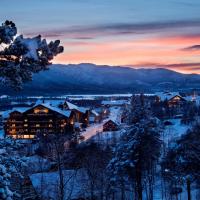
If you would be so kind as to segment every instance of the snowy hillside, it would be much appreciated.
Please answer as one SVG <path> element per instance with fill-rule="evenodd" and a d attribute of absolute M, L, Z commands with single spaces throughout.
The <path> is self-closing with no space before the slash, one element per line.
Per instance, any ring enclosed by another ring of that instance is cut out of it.
<path fill-rule="evenodd" d="M 136 69 L 125 67 L 98 66 L 93 64 L 81 64 L 75 65 L 72 64 L 68 65 L 52 65 L 48 71 L 44 71 L 34 75 L 33 77 L 33 81 L 25 85 L 24 90 L 20 93 L 27 94 L 54 94 L 97 93 L 116 93 L 120 92 L 122 93 L 129 92 L 150 91 L 154 90 L 159 89 L 169 88 L 173 86 L 173 89 L 178 88 L 197 87 L 200 82 L 200 76 L 196 75 L 187 75 L 175 72 L 170 70 L 164 69 Z M 1 88 L 0 91 L 6 93 L 13 93 L 13 91 L 8 92 L 7 88 Z"/>

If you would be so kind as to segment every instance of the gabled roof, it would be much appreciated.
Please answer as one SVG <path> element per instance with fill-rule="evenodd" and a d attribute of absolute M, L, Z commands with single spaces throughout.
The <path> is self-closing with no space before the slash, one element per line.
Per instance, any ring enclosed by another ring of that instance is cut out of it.
<path fill-rule="evenodd" d="M 99 116 L 99 113 L 94 110 L 90 110 L 92 111 L 90 112 L 96 116 Z"/>
<path fill-rule="evenodd" d="M 29 107 L 19 107 L 15 108 L 10 109 L 12 110 L 3 111 L 2 114 L 3 119 L 4 118 L 8 118 L 11 113 L 16 112 L 23 113 L 28 110 L 32 108 Z"/>
<path fill-rule="evenodd" d="M 30 108 L 15 108 L 11 110 L 6 111 L 1 115 L 5 118 L 10 116 L 9 115 L 13 112 L 18 111 L 16 112 L 24 113 L 28 111 L 37 107 L 38 106 L 42 106 L 49 109 L 62 115 L 66 117 L 70 117 L 71 113 L 71 111 L 66 110 L 62 110 L 56 107 L 51 106 L 49 103 L 47 103 L 41 104 L 39 103 Z"/>
<path fill-rule="evenodd" d="M 119 126 L 119 123 L 111 119 L 110 119 L 103 124 L 104 125 L 110 122 L 118 126 Z"/>
<path fill-rule="evenodd" d="M 122 105 L 127 104 L 130 102 L 127 100 L 103 100 L 102 103 L 102 105 L 113 105 L 111 106 L 118 105 Z"/>
<path fill-rule="evenodd" d="M 70 117 L 71 113 L 71 111 L 67 110 L 62 110 L 56 107 L 51 106 L 49 103 L 42 103 L 44 104 L 40 104 L 33 107 L 33 108 L 37 106 L 41 105 L 49 109 L 58 113 L 67 117 Z"/>
<path fill-rule="evenodd" d="M 68 105 L 67 106 L 70 110 L 74 109 L 78 109 L 78 106 L 75 105 L 67 101 L 66 101 L 63 103 Z"/>
<path fill-rule="evenodd" d="M 168 101 L 174 99 L 172 98 L 178 97 L 185 101 L 187 100 L 183 97 L 179 95 L 176 95 L 174 96 L 169 99 L 168 100 Z"/>
<path fill-rule="evenodd" d="M 155 95 L 159 97 L 161 101 L 169 100 L 177 96 L 178 96 L 183 99 L 185 98 L 183 97 L 178 93 L 180 92 L 156 92 Z"/>
<path fill-rule="evenodd" d="M 77 107 L 79 108 L 75 110 L 78 110 L 80 112 L 85 113 L 90 109 L 82 107 L 81 107 Z"/>

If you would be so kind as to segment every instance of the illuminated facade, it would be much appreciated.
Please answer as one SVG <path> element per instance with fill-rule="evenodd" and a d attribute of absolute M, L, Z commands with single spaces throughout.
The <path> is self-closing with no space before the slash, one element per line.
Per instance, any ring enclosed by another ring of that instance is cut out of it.
<path fill-rule="evenodd" d="M 5 125 L 5 131 L 6 135 L 11 136 L 14 138 L 27 139 L 31 139 L 35 138 L 38 134 L 66 134 L 72 131 L 74 126 L 74 119 L 75 119 L 73 111 L 63 111 L 57 108 L 52 107 L 49 105 L 40 104 L 24 112 L 17 111 L 13 111 L 10 115 Z"/>
<path fill-rule="evenodd" d="M 115 122 L 112 120 L 108 120 L 107 122 L 103 124 L 103 131 L 115 131 L 119 130 L 119 125 Z"/>
<path fill-rule="evenodd" d="M 169 107 L 170 106 L 174 106 L 182 104 L 186 102 L 186 100 L 182 97 L 178 95 L 177 95 L 173 97 L 168 100 Z"/>

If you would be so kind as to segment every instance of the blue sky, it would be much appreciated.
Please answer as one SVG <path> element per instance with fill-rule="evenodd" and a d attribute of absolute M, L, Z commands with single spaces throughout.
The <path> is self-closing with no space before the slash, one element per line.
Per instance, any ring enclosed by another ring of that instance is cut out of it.
<path fill-rule="evenodd" d="M 59 38 L 65 47 L 65 53 L 57 58 L 54 62 L 67 63 L 92 62 L 98 64 L 123 65 L 148 67 L 157 66 L 169 67 L 178 71 L 191 72 L 199 72 L 199 55 L 200 53 L 198 48 L 191 51 L 189 47 L 200 44 L 200 1 L 198 0 L 104 0 L 17 0 L 1 0 L 0 14 L 0 18 L 2 22 L 8 19 L 12 20 L 18 25 L 18 33 L 23 33 L 30 37 L 38 34 L 42 34 L 50 40 Z M 177 68 L 177 64 L 179 65 L 184 64 L 183 68 Z M 119 59 L 119 55 L 124 56 Z M 176 52 L 177 56 L 173 56 Z"/>

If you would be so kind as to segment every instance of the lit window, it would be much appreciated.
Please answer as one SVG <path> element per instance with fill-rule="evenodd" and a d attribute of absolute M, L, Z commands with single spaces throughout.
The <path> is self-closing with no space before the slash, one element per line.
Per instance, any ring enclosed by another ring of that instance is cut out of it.
<path fill-rule="evenodd" d="M 36 136 L 32 135 L 22 135 L 22 138 L 27 139 L 32 139 Z"/>
<path fill-rule="evenodd" d="M 24 124 L 24 127 L 28 127 L 28 124 Z"/>
<path fill-rule="evenodd" d="M 26 119 L 23 121 L 27 122 L 29 120 Z"/>
<path fill-rule="evenodd" d="M 36 124 L 36 127 L 40 127 L 40 124 Z"/>
<path fill-rule="evenodd" d="M 12 127 L 15 127 L 17 125 L 13 124 L 12 123 Z"/>
<path fill-rule="evenodd" d="M 44 108 L 38 109 L 40 108 L 36 108 L 35 110 L 34 108 L 34 113 L 37 114 L 48 113 L 48 109 Z"/>
<path fill-rule="evenodd" d="M 53 125 L 51 124 L 49 124 L 49 127 L 53 127 Z"/>

